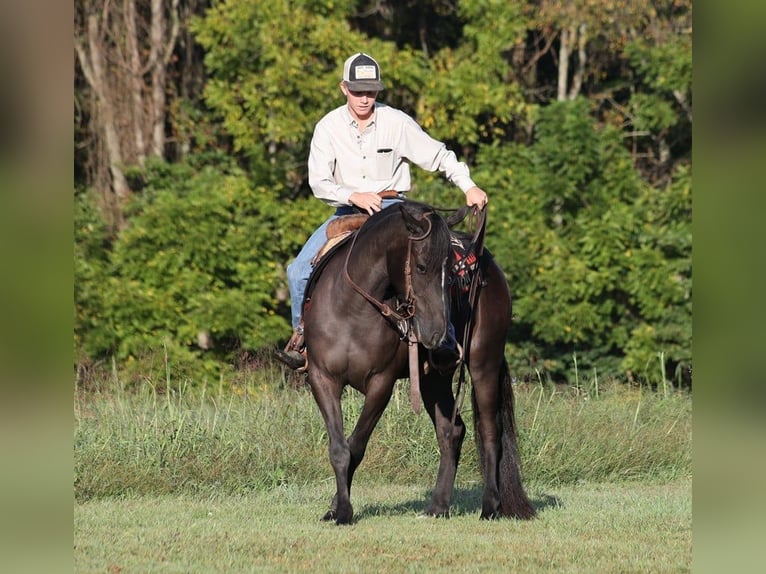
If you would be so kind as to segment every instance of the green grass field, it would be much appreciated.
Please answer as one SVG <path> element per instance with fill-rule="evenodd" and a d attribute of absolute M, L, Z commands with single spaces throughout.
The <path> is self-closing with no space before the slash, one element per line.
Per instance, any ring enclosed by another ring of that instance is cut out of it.
<path fill-rule="evenodd" d="M 160 391 L 151 383 L 127 392 L 117 384 L 75 393 L 74 555 L 76 572 L 449 572 L 683 572 L 691 569 L 691 395 L 679 391 L 659 392 L 617 384 L 560 389 L 545 384 L 516 388 L 520 447 L 526 486 L 540 516 L 532 521 L 480 521 L 481 481 L 472 434 L 469 400 L 463 413 L 469 425 L 449 520 L 422 517 L 436 474 L 439 452 L 428 416 L 414 416 L 408 405 L 406 381 L 400 384 L 372 439 L 352 490 L 355 523 L 345 528 L 319 522 L 335 490 L 323 424 L 307 389 L 269 386 L 252 380 L 231 391 L 222 390 L 212 396 L 181 387 Z M 362 404 L 353 391 L 344 398 L 344 414 L 350 426 Z"/>
<path fill-rule="evenodd" d="M 180 495 L 143 496 L 93 500 L 77 505 L 75 512 L 75 572 L 332 572 L 354 573 L 400 572 L 689 572 L 691 561 L 691 480 L 682 478 L 665 484 L 621 483 L 529 488 L 540 515 L 535 521 L 479 521 L 480 495 L 479 485 L 459 485 L 451 519 L 421 518 L 429 488 L 416 485 L 359 484 L 354 490 L 357 523 L 345 527 L 319 522 L 334 488 L 327 482 L 309 486 L 277 488 L 268 492 L 218 496 Z"/>

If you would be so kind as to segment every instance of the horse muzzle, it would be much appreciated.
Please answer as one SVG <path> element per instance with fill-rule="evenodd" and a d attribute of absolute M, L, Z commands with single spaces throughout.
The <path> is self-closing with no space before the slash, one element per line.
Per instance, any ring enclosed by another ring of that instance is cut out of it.
<path fill-rule="evenodd" d="M 440 328 L 428 328 L 421 325 L 419 321 L 415 320 L 414 323 L 414 329 L 418 342 L 424 346 L 427 349 L 431 350 L 436 349 L 443 345 L 450 337 L 449 336 L 448 324 L 447 324 Z"/>

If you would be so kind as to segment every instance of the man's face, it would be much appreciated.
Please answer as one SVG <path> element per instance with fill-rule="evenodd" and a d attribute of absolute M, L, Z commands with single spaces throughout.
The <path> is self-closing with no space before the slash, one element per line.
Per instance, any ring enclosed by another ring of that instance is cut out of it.
<path fill-rule="evenodd" d="M 351 91 L 342 81 L 341 89 L 347 99 L 348 105 L 352 115 L 359 119 L 367 119 L 373 113 L 375 101 L 378 93 L 377 91 Z"/>

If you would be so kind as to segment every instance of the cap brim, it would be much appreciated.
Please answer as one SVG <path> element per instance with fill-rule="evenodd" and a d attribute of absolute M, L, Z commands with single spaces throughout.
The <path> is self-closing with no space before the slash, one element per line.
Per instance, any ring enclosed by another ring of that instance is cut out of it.
<path fill-rule="evenodd" d="M 385 90 L 384 86 L 382 82 L 378 80 L 358 80 L 356 81 L 344 81 L 345 85 L 349 90 L 357 92 L 364 91 L 376 91 Z"/>

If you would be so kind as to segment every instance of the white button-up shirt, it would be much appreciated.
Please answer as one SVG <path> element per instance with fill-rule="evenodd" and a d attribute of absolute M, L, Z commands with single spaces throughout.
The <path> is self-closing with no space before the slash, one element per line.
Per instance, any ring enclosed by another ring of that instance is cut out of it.
<path fill-rule="evenodd" d="M 377 192 L 385 190 L 409 191 L 411 186 L 410 162 L 430 172 L 440 171 L 451 182 L 465 192 L 476 184 L 471 180 L 467 165 L 458 160 L 454 152 L 446 148 L 445 144 L 432 138 L 409 116 L 399 110 L 376 102 L 373 117 L 364 130 L 360 132 L 346 105 L 340 106 L 327 114 L 316 124 L 311 144 L 308 165 L 309 184 L 314 195 L 334 207 L 349 205 L 349 196 L 355 192 Z"/>

